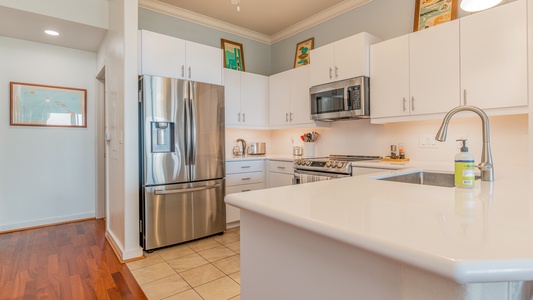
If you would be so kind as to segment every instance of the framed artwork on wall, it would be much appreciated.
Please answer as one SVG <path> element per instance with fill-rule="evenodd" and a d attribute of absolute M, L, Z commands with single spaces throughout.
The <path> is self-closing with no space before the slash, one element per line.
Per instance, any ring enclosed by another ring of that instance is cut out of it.
<path fill-rule="evenodd" d="M 309 39 L 301 42 L 296 45 L 296 51 L 295 55 L 294 68 L 295 68 L 306 65 L 310 63 L 310 52 L 313 48 L 314 44 L 314 37 Z"/>
<path fill-rule="evenodd" d="M 457 0 L 415 0 L 415 4 L 414 25 L 413 31 L 417 31 L 431 27 L 453 20 L 457 18 Z"/>
<path fill-rule="evenodd" d="M 10 125 L 15 126 L 41 126 L 64 127 L 77 127 L 86 128 L 87 93 L 86 89 L 73 88 L 14 82 L 10 82 Z"/>
<path fill-rule="evenodd" d="M 239 43 L 231 41 L 225 39 L 221 39 L 221 48 L 223 49 L 224 57 L 224 67 L 230 69 L 242 71 L 245 71 L 244 57 L 243 50 L 243 45 Z"/>

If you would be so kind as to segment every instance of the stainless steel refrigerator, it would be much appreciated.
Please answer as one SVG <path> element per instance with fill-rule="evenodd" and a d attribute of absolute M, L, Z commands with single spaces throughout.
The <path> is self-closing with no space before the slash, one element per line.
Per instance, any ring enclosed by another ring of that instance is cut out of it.
<path fill-rule="evenodd" d="M 225 204 L 223 200 L 225 193 L 224 87 L 210 84 L 154 76 L 142 75 L 139 81 L 140 151 L 141 164 L 140 173 L 141 188 L 140 211 L 141 217 L 140 232 L 142 248 L 149 250 L 183 242 L 223 232 L 226 227 Z"/>

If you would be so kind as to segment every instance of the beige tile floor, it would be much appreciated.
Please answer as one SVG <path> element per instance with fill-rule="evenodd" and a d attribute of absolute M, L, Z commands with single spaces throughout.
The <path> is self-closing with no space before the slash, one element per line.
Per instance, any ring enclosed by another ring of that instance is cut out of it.
<path fill-rule="evenodd" d="M 170 300 L 240 300 L 240 227 L 228 229 L 223 235 L 206 238 L 159 250 L 149 253 L 145 252 L 145 259 L 134 261 L 126 264 L 147 296 L 151 300 L 161 299 Z"/>

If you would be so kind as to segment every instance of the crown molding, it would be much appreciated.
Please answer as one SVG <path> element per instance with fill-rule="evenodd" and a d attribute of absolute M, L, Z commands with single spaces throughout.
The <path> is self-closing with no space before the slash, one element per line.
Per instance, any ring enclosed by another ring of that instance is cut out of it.
<path fill-rule="evenodd" d="M 140 7 L 154 11 L 185 20 L 191 22 L 215 29 L 220 30 L 246 38 L 267 44 L 271 44 L 271 40 L 270 36 L 263 34 L 225 22 L 174 6 L 155 0 L 139 0 L 139 7 Z"/>
<path fill-rule="evenodd" d="M 283 30 L 270 36 L 263 34 L 238 26 L 209 17 L 155 0 L 139 0 L 139 7 L 151 10 L 188 21 L 194 23 L 240 36 L 246 38 L 270 45 L 331 19 L 348 11 L 373 1 L 374 0 L 346 0 L 321 12 Z"/>
<path fill-rule="evenodd" d="M 270 36 L 270 43 L 272 44 L 278 42 L 312 27 L 329 20 L 346 12 L 373 1 L 374 0 L 348 0 L 342 2 L 323 11 L 306 19 L 291 26 L 281 31 Z"/>

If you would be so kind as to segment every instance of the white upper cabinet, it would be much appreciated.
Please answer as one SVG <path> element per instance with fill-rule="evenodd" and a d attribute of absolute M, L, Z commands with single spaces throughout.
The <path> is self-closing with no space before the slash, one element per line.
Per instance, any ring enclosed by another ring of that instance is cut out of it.
<path fill-rule="evenodd" d="M 455 107 L 460 105 L 460 77 L 459 44 L 459 21 L 453 21 L 431 28 L 422 30 L 409 35 L 409 47 L 410 113 L 415 115 L 437 113 L 444 113 Z"/>
<path fill-rule="evenodd" d="M 459 93 L 459 22 L 453 21 L 444 24 L 380 43 L 371 46 L 371 115 L 373 119 L 379 118 L 438 113 L 443 113 L 460 104 Z"/>
<path fill-rule="evenodd" d="M 207 46 L 192 42 L 186 42 L 186 61 L 187 71 L 186 75 L 188 79 L 196 81 L 222 85 L 222 50 L 218 48 Z"/>
<path fill-rule="evenodd" d="M 290 101 L 290 70 L 269 76 L 269 125 L 274 126 L 278 126 L 285 125 L 289 123 Z"/>
<path fill-rule="evenodd" d="M 398 116 L 409 115 L 408 99 L 410 95 L 409 92 L 409 36 L 405 35 L 376 44 L 371 46 L 370 97 L 371 105 L 370 107 L 371 119 L 377 118 Z"/>
<path fill-rule="evenodd" d="M 291 114 L 289 119 L 291 124 L 314 124 L 310 116 L 310 97 L 309 93 L 310 83 L 310 66 L 304 66 L 290 70 L 290 112 Z"/>
<path fill-rule="evenodd" d="M 379 38 L 364 32 L 312 50 L 311 51 L 311 57 L 310 86 L 313 86 L 344 79 L 360 76 L 369 76 L 369 45 L 379 42 Z"/>
<path fill-rule="evenodd" d="M 269 122 L 270 126 L 276 127 L 280 126 L 285 127 L 294 127 L 294 125 L 307 125 L 314 126 L 314 122 L 310 118 L 309 80 L 310 74 L 310 66 L 308 65 L 273 75 L 269 77 Z"/>
<path fill-rule="evenodd" d="M 482 12 L 460 19 L 461 35 L 461 73 L 462 103 L 477 106 L 484 109 L 528 106 L 527 89 L 527 12 L 525 0 L 518 0 L 499 7 Z"/>
<path fill-rule="evenodd" d="M 222 50 L 217 48 L 208 46 L 145 30 L 141 30 L 141 64 L 140 73 L 144 74 L 183 79 L 215 84 L 222 85 Z"/>
<path fill-rule="evenodd" d="M 224 69 L 225 95 L 225 115 L 226 127 L 251 128 L 266 128 L 267 124 L 267 116 L 266 111 L 267 105 L 268 81 L 268 77 L 260 75 L 227 69 Z"/>

